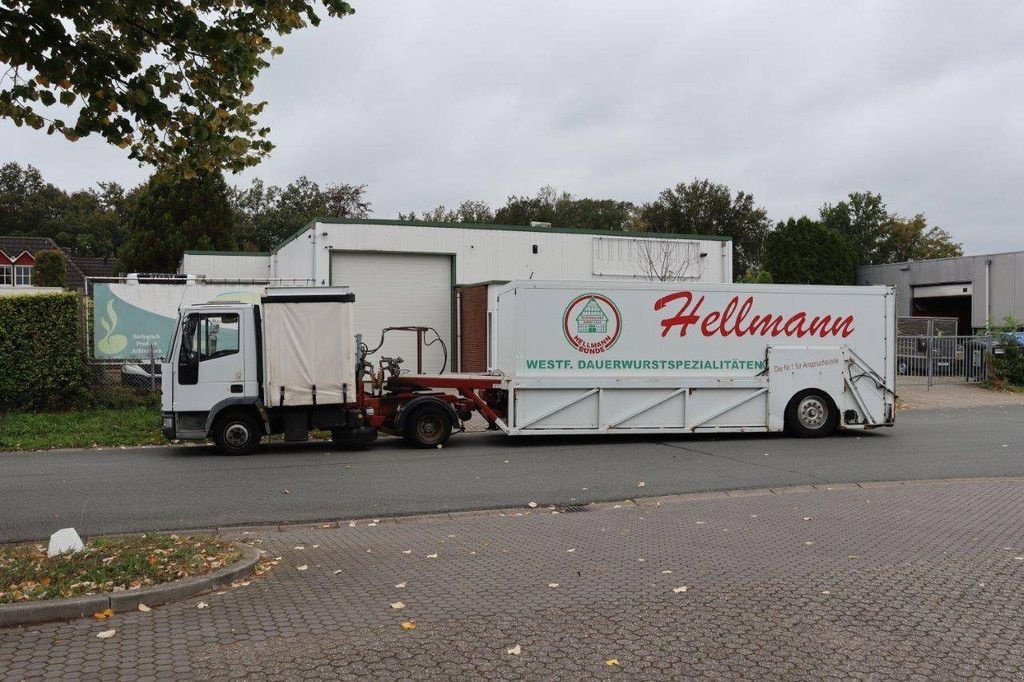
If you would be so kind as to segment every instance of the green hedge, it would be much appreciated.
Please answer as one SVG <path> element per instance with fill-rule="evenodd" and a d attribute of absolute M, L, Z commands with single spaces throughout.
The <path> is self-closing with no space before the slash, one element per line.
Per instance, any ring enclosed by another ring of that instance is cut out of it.
<path fill-rule="evenodd" d="M 82 400 L 86 392 L 86 372 L 82 343 L 81 301 L 78 293 L 0 296 L 0 410 L 54 409 L 73 405 Z"/>
<path fill-rule="evenodd" d="M 996 385 L 1007 384 L 1019 387 L 1024 387 L 1024 350 L 1015 337 L 1003 334 L 1001 338 L 997 337 L 997 342 L 1003 343 L 1003 354 L 993 356 L 991 381 Z"/>

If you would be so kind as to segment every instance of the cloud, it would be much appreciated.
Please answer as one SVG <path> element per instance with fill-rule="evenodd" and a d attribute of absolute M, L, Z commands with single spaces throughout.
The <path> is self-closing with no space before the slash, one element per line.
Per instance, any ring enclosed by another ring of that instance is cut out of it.
<path fill-rule="evenodd" d="M 257 176 L 278 184 L 304 174 L 320 182 L 369 183 L 375 218 L 474 198 L 501 204 L 507 195 L 530 193 L 547 184 L 581 195 L 647 201 L 669 184 L 704 176 L 752 193 L 775 219 L 815 212 L 820 205 L 856 190 L 880 191 L 893 211 L 924 214 L 965 242 L 969 253 L 1024 248 L 1018 216 L 1024 214 L 1024 168 L 1018 156 L 1024 145 L 1024 97 L 1019 86 L 1024 54 L 1016 29 L 1024 20 L 1024 5 L 1011 2 L 963 5 L 925 2 L 687 3 L 648 0 L 642 3 L 454 0 L 442 3 L 357 2 L 357 15 L 293 34 L 285 40 L 286 51 L 259 80 L 256 94 L 271 101 L 266 117 L 277 149 L 263 165 L 234 179 L 241 183 Z M 1 156 L 38 165 L 52 181 L 74 188 L 107 178 L 134 183 L 146 176 L 117 150 L 89 140 L 74 145 L 21 130 L 0 122 Z"/>

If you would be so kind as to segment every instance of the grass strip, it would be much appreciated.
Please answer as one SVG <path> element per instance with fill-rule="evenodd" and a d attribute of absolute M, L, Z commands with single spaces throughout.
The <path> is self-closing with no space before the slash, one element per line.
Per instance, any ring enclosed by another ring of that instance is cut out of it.
<path fill-rule="evenodd" d="M 165 443 L 161 433 L 161 423 L 160 412 L 149 407 L 127 407 L 123 408 L 100 408 L 61 412 L 18 412 L 0 413 L 0 451 L 103 446 L 128 446 Z"/>
<path fill-rule="evenodd" d="M 240 552 L 229 543 L 208 536 L 143 534 L 129 536 L 93 538 L 82 552 L 47 558 L 47 546 L 37 543 L 0 546 L 0 603 L 7 603 L 81 596 L 115 592 L 168 582 L 191 576 L 203 575 L 235 562 L 240 558 Z"/>

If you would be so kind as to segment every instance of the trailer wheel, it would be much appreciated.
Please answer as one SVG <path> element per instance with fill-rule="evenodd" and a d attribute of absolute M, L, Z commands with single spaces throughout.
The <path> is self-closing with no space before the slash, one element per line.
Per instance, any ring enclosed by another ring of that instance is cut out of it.
<path fill-rule="evenodd" d="M 217 447 L 222 453 L 232 455 L 247 455 L 255 451 L 259 445 L 262 435 L 262 429 L 257 419 L 251 414 L 239 411 L 235 411 L 217 418 L 213 428 L 213 438 Z"/>
<path fill-rule="evenodd" d="M 453 426 L 449 415 L 440 407 L 428 404 L 417 408 L 407 419 L 405 427 L 405 438 L 423 448 L 433 448 L 446 442 L 451 434 Z"/>
<path fill-rule="evenodd" d="M 832 434 L 836 429 L 839 419 L 838 410 L 829 396 L 820 390 L 814 389 L 809 389 L 797 393 L 788 404 L 785 414 L 785 424 L 790 433 L 799 437 L 822 437 Z"/>

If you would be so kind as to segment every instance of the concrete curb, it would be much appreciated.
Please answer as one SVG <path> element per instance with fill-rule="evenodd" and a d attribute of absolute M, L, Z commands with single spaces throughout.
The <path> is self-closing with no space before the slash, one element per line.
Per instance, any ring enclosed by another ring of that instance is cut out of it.
<path fill-rule="evenodd" d="M 206 575 L 191 577 L 168 583 L 128 591 L 81 597 L 0 605 L 0 628 L 59 620 L 68 620 L 90 616 L 107 608 L 116 612 L 135 611 L 140 603 L 152 606 L 164 604 L 185 599 L 209 592 L 250 574 L 260 559 L 261 552 L 251 545 L 239 544 L 243 556 L 232 565 Z"/>

